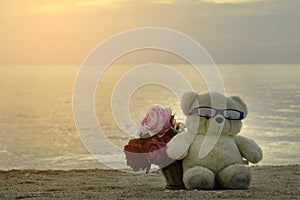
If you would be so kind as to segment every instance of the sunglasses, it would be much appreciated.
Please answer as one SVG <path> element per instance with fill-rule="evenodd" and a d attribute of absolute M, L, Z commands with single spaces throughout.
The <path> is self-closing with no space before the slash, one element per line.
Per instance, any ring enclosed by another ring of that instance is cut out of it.
<path fill-rule="evenodd" d="M 200 117 L 204 117 L 208 119 L 211 118 L 215 117 L 217 114 L 221 113 L 225 119 L 230 120 L 242 120 L 244 117 L 244 113 L 238 110 L 232 109 L 218 109 L 210 107 L 196 107 L 195 109 L 194 107 L 190 114 L 196 114 Z"/>

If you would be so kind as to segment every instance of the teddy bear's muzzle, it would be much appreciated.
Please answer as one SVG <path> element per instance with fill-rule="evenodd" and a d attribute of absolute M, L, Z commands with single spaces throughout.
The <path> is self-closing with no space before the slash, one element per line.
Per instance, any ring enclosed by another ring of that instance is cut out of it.
<path fill-rule="evenodd" d="M 216 117 L 214 120 L 219 124 L 221 124 L 224 120 L 224 118 L 220 117 Z"/>

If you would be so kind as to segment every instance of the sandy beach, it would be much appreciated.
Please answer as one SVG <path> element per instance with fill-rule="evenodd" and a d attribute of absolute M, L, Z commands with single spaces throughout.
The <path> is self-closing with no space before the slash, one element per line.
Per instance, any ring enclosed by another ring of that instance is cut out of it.
<path fill-rule="evenodd" d="M 171 199 L 240 199 L 248 198 L 257 199 L 300 199 L 300 165 L 289 165 L 287 166 L 252 166 L 253 172 L 253 179 L 250 188 L 246 190 L 216 190 L 204 191 L 194 190 L 190 191 L 186 190 L 179 190 L 175 191 L 169 190 L 162 190 L 164 183 L 164 179 L 160 171 L 152 172 L 148 174 L 140 174 L 129 173 L 113 170 L 103 170 L 99 169 L 83 170 L 70 170 L 66 171 L 60 170 L 13 170 L 0 172 L 0 199 Z"/>

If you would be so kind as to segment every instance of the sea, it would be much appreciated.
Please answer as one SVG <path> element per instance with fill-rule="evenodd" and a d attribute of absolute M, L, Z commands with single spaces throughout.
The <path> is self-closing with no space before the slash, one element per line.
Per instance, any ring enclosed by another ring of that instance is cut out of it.
<path fill-rule="evenodd" d="M 96 142 L 100 138 L 99 145 L 93 146 L 100 156 L 95 155 L 95 151 L 90 148 L 85 142 L 82 130 L 77 130 L 74 117 L 73 93 L 78 74 L 82 66 L 78 65 L 0 65 L 0 170 L 23 169 L 72 169 L 115 168 L 115 166 L 126 166 L 126 161 L 122 152 L 123 146 L 127 144 L 128 140 L 135 137 L 137 126 L 151 105 L 158 104 L 171 108 L 178 122 L 184 122 L 185 117 L 182 113 L 180 107 L 180 97 L 186 89 L 182 80 L 188 82 L 193 89 L 200 94 L 209 90 L 204 77 L 193 66 L 186 64 L 169 64 L 170 73 L 155 73 L 154 69 L 151 74 L 146 70 L 136 71 L 136 65 L 125 65 L 120 64 L 109 66 L 99 77 L 94 94 L 94 109 L 100 129 L 96 129 L 90 136 Z M 257 165 L 281 165 L 300 164 L 300 64 L 258 64 L 230 65 L 226 64 L 216 66 L 227 96 L 239 96 L 246 102 L 249 112 L 247 118 L 243 120 L 243 128 L 239 134 L 253 139 L 262 147 L 264 155 L 263 160 Z M 107 151 L 105 143 L 110 143 L 116 150 Z M 138 78 L 129 74 L 134 72 L 139 73 Z M 131 120 L 119 121 L 124 116 Z M 86 118 L 85 113 L 81 113 L 82 118 Z M 151 76 L 156 80 L 151 83 Z M 179 81 L 177 74 L 182 75 Z M 133 87 L 135 83 L 138 83 L 137 87 Z M 129 130 L 130 134 L 123 130 Z M 101 133 L 96 132 L 101 129 Z"/>

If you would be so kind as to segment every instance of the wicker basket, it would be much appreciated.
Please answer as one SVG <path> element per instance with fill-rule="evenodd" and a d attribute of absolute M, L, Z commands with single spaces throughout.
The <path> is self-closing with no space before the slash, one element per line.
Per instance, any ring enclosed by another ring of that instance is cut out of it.
<path fill-rule="evenodd" d="M 176 190 L 185 189 L 184 183 L 183 183 L 182 179 L 183 171 L 182 166 L 182 162 L 181 160 L 177 160 L 165 167 L 161 168 L 161 170 L 165 178 L 166 184 L 166 186 L 162 189 Z"/>

